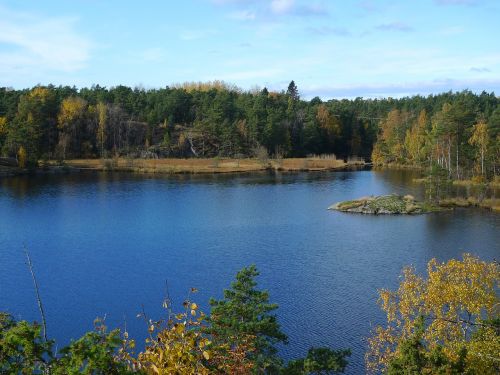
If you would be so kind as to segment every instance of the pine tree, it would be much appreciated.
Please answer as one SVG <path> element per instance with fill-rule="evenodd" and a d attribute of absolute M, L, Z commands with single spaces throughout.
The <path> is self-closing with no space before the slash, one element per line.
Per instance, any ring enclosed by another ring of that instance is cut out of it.
<path fill-rule="evenodd" d="M 314 348 L 309 349 L 307 356 L 297 360 L 293 360 L 289 362 L 286 368 L 284 368 L 282 373 L 288 375 L 328 374 L 343 373 L 348 364 L 346 357 L 350 356 L 351 352 L 349 349 L 345 350 L 334 350 L 324 347 Z"/>
<path fill-rule="evenodd" d="M 286 94 L 290 96 L 294 101 L 298 101 L 300 98 L 299 94 L 298 89 L 294 81 L 292 80 L 289 85 L 287 90 Z"/>
<path fill-rule="evenodd" d="M 257 282 L 253 279 L 260 274 L 254 264 L 239 271 L 236 276 L 236 280 L 231 284 L 231 288 L 224 291 L 224 298 L 220 300 L 211 299 L 210 304 L 212 308 L 210 320 L 211 325 L 210 332 L 214 340 L 226 340 L 229 346 L 234 347 L 240 345 L 239 338 L 253 336 L 255 341 L 255 351 L 248 355 L 255 361 L 255 370 L 270 373 L 277 373 L 282 364 L 281 360 L 277 355 L 277 349 L 275 345 L 279 343 L 287 343 L 287 336 L 282 332 L 276 316 L 271 313 L 279 307 L 275 304 L 269 303 L 269 292 L 256 290 Z"/>

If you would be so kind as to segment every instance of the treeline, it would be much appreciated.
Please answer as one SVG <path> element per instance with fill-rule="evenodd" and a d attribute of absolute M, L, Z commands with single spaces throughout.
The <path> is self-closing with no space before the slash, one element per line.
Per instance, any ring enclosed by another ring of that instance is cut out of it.
<path fill-rule="evenodd" d="M 291 81 L 286 91 L 270 93 L 267 89 L 248 91 L 220 82 L 177 85 L 160 89 L 144 89 L 119 86 L 108 88 L 97 86 L 87 88 L 40 86 L 25 90 L 0 89 L 0 150 L 3 155 L 25 159 L 30 164 L 42 159 L 90 158 L 124 156 L 133 158 L 180 157 L 252 157 L 265 150 L 268 154 L 285 157 L 299 157 L 315 154 L 334 154 L 339 157 L 360 156 L 368 159 L 373 155 L 375 162 L 421 164 L 429 161 L 438 163 L 459 175 L 478 167 L 480 158 L 484 174 L 494 174 L 498 168 L 498 131 L 500 118 L 499 99 L 492 93 L 473 94 L 469 91 L 393 99 L 322 100 L 317 97 L 309 101 L 301 100 L 297 86 Z M 456 151 L 458 162 L 451 155 Z"/>
<path fill-rule="evenodd" d="M 467 179 L 474 178 L 479 181 L 493 178 L 498 175 L 500 164 L 500 100 L 492 94 L 475 95 L 467 91 L 451 95 L 442 95 L 433 107 L 428 105 L 429 100 L 419 101 L 414 98 L 411 107 L 393 108 L 380 122 L 378 139 L 373 149 L 372 158 L 374 163 L 381 164 L 393 163 L 423 166 L 444 171 L 449 179 Z"/>
<path fill-rule="evenodd" d="M 0 145 L 4 156 L 16 156 L 21 148 L 29 162 L 44 159 L 86 158 L 119 156 L 138 157 L 251 157 L 264 148 L 270 154 L 284 156 L 303 156 L 309 154 L 328 154 L 369 156 L 376 132 L 376 124 L 356 116 L 358 104 L 349 101 L 324 103 L 318 98 L 308 102 L 300 99 L 297 87 L 292 80 L 286 92 L 270 92 L 266 89 L 252 92 L 245 92 L 219 82 L 178 86 L 147 90 L 120 86 L 108 89 L 98 86 L 78 90 L 73 87 L 38 86 L 28 90 L 0 89 Z"/>

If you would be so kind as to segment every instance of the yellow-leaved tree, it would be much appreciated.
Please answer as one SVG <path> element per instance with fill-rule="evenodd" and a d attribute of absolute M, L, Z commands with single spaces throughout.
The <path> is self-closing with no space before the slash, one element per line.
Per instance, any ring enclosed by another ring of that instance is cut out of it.
<path fill-rule="evenodd" d="M 4 135 L 7 131 L 7 118 L 4 116 L 0 116 L 0 136 Z"/>
<path fill-rule="evenodd" d="M 20 168 L 24 168 L 26 167 L 27 157 L 26 151 L 24 147 L 22 146 L 20 146 L 17 155 L 18 161 L 18 165 Z"/>
<path fill-rule="evenodd" d="M 397 109 L 392 109 L 384 119 L 380 121 L 379 128 L 379 134 L 372 153 L 372 160 L 374 164 L 381 164 L 399 162 L 403 162 L 405 159 L 405 139 L 406 131 L 409 127 L 409 120 L 410 116 L 407 111 L 401 111 Z"/>
<path fill-rule="evenodd" d="M 0 152 L 1 150 L 3 145 L 7 134 L 7 118 L 4 116 L 0 116 Z"/>
<path fill-rule="evenodd" d="M 473 132 L 469 140 L 470 145 L 477 146 L 478 160 L 476 167 L 477 170 L 480 170 L 482 177 L 485 173 L 485 156 L 488 149 L 489 138 L 488 129 L 488 125 L 484 119 L 480 119 L 477 124 L 473 125 Z"/>
<path fill-rule="evenodd" d="M 58 116 L 58 128 L 60 129 L 59 146 L 60 146 L 63 159 L 65 159 L 67 151 L 73 149 L 73 151 L 80 151 L 82 139 L 81 138 L 80 133 L 83 127 L 85 117 L 87 108 L 87 103 L 83 98 L 73 96 L 64 99 L 61 104 Z"/>
<path fill-rule="evenodd" d="M 189 301 L 184 301 L 185 311 L 175 315 L 169 313 L 169 318 L 165 321 L 147 321 L 150 336 L 146 341 L 146 349 L 138 355 L 138 367 L 148 374 L 209 374 L 207 362 L 210 358 L 210 352 L 208 349 L 210 341 L 202 332 L 202 328 L 207 317 L 198 311 L 198 307 L 196 303 Z"/>
<path fill-rule="evenodd" d="M 98 127 L 96 136 L 97 143 L 100 149 L 101 157 L 104 157 L 104 152 L 106 140 L 107 114 L 107 105 L 102 102 L 97 103 Z"/>
<path fill-rule="evenodd" d="M 451 260 L 445 263 L 440 263 L 434 258 L 428 264 L 428 278 L 417 275 L 414 268 L 408 267 L 403 270 L 401 282 L 397 291 L 381 290 L 379 302 L 387 317 L 386 327 L 377 326 L 369 340 L 369 349 L 365 357 L 368 370 L 374 372 L 382 371 L 391 374 L 449 373 L 498 374 L 500 370 L 500 302 L 498 292 L 500 277 L 500 268 L 497 262 L 485 262 L 469 254 L 463 254 L 463 260 Z"/>
<path fill-rule="evenodd" d="M 165 300 L 163 306 L 168 310 L 168 316 L 166 320 L 154 321 L 146 318 L 144 314 L 138 314 L 143 317 L 147 323 L 149 336 L 146 340 L 145 350 L 140 353 L 137 359 L 127 356 L 132 368 L 138 369 L 144 373 L 154 375 L 158 374 L 163 375 L 179 374 L 186 375 L 203 375 L 214 374 L 249 375 L 254 373 L 254 362 L 250 357 L 255 351 L 255 336 L 242 333 L 238 338 L 240 342 L 236 345 L 229 345 L 208 332 L 208 320 L 206 315 L 199 309 L 198 305 L 190 300 L 189 298 L 183 303 L 184 311 L 176 314 L 172 312 L 169 300 Z M 197 292 L 196 288 L 192 288 L 189 294 Z"/>
<path fill-rule="evenodd" d="M 411 128 L 406 131 L 405 141 L 404 142 L 408 160 L 413 164 L 420 164 L 424 161 L 425 157 L 425 149 L 426 133 L 428 122 L 429 122 L 427 114 L 425 110 L 422 110 L 419 115 L 415 123 Z"/>
<path fill-rule="evenodd" d="M 319 127 L 324 131 L 326 136 L 325 139 L 329 144 L 329 145 L 333 145 L 336 139 L 340 136 L 341 132 L 341 125 L 339 119 L 332 115 L 329 110 L 325 104 L 319 104 L 317 111 L 316 118 L 319 124 Z"/>

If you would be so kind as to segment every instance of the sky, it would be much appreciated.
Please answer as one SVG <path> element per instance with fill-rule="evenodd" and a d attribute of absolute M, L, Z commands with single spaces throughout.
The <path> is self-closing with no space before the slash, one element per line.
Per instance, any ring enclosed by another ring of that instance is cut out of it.
<path fill-rule="evenodd" d="M 109 87 L 122 84 L 133 87 L 160 88 L 177 83 L 222 80 L 248 90 L 266 87 L 271 90 L 286 90 L 289 82 L 294 79 L 303 98 L 397 97 L 469 89 L 475 92 L 483 91 L 500 93 L 500 0 L 494 0 L 252 0 L 168 0 L 158 1 L 72 0 L 68 1 L 34 0 L 0 0 L 0 85 L 17 89 L 49 84 L 88 87 L 94 84 Z"/>

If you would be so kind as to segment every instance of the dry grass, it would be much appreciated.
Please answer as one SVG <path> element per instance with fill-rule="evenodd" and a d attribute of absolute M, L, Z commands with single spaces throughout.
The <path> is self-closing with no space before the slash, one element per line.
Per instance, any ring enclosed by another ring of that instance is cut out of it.
<path fill-rule="evenodd" d="M 479 207 L 489 209 L 496 212 L 500 212 L 500 199 L 492 198 L 485 199 L 481 200 L 475 199 L 477 198 L 471 197 L 467 198 L 467 199 L 459 197 L 460 198 L 450 198 L 444 199 L 439 201 L 439 205 L 443 207 Z"/>
<path fill-rule="evenodd" d="M 496 189 L 500 188 L 500 179 L 496 178 L 492 181 L 485 181 L 463 180 L 454 180 L 452 181 L 452 185 L 457 186 L 470 187 L 479 186 L 483 186 Z M 421 178 L 414 178 L 413 181 L 415 183 L 424 183 L 429 182 L 429 178 L 428 177 L 425 177 Z"/>
<path fill-rule="evenodd" d="M 489 186 L 493 188 L 499 188 L 500 190 L 500 178 L 499 176 L 495 176 L 494 180 L 489 183 Z"/>
<path fill-rule="evenodd" d="M 373 165 L 376 166 L 374 167 L 381 169 L 379 168 L 386 169 L 392 169 L 399 170 L 397 169 L 408 170 L 421 170 L 425 169 L 425 167 L 421 165 L 410 164 L 394 163 L 378 163 Z"/>
<path fill-rule="evenodd" d="M 500 188 L 500 179 L 496 177 L 495 179 L 491 181 L 473 180 L 455 180 L 453 181 L 453 185 L 460 186 L 466 186 L 464 187 L 473 186 L 484 186 L 497 189 L 498 188 Z"/>
<path fill-rule="evenodd" d="M 500 199 L 496 199 L 495 198 L 491 199 L 485 199 L 478 205 L 483 208 L 488 208 L 495 212 L 500 212 Z"/>
<path fill-rule="evenodd" d="M 453 180 L 452 184 L 456 186 L 466 186 L 464 187 L 471 186 L 478 186 L 488 184 L 484 181 L 480 181 L 466 180 Z"/>
<path fill-rule="evenodd" d="M 286 158 L 288 159 L 283 159 L 279 162 L 274 161 L 276 160 L 271 160 L 271 167 L 278 169 L 287 171 L 316 170 L 324 170 L 342 168 L 348 165 L 354 165 L 354 163 L 344 163 L 343 160 L 332 159 L 312 158 Z"/>
<path fill-rule="evenodd" d="M 429 182 L 429 178 L 428 177 L 425 177 L 421 178 L 414 178 L 413 181 L 414 183 L 421 184 Z"/>
<path fill-rule="evenodd" d="M 439 205 L 443 207 L 469 207 L 474 204 L 468 199 L 462 198 L 447 198 L 439 201 Z"/>
<path fill-rule="evenodd" d="M 341 160 L 331 159 L 309 158 L 304 158 L 270 159 L 266 162 L 256 159 L 225 159 L 221 158 L 205 159 L 139 159 L 115 158 L 113 159 L 88 159 L 66 160 L 65 165 L 76 168 L 83 169 L 124 171 L 144 173 L 225 173 L 261 171 L 271 169 L 283 171 L 317 171 L 338 169 L 353 165 L 362 165 L 359 163 L 345 163 Z M 55 161 L 49 164 L 55 165 Z"/>

